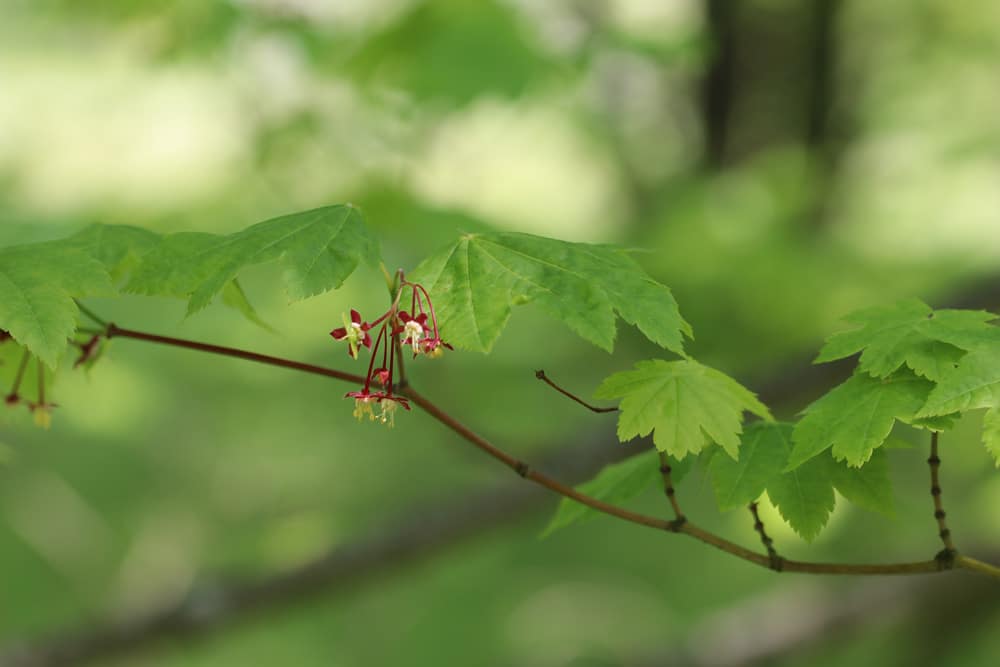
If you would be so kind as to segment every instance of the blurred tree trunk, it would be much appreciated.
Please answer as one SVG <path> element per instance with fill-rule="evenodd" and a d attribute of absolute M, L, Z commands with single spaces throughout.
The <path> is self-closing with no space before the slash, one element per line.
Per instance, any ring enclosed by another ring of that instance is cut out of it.
<path fill-rule="evenodd" d="M 707 168 L 715 170 L 738 164 L 760 152 L 784 145 L 806 145 L 825 161 L 833 158 L 834 126 L 840 120 L 831 114 L 838 96 L 835 86 L 838 39 L 836 27 L 842 0 L 705 0 L 706 28 L 712 43 L 712 54 L 704 78 L 702 92 L 702 114 L 705 137 L 704 161 Z"/>

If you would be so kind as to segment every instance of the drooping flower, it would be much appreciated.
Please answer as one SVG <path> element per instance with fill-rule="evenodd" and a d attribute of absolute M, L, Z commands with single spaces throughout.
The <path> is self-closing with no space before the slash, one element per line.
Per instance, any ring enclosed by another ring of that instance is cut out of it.
<path fill-rule="evenodd" d="M 453 346 L 442 340 L 436 336 L 426 338 L 421 342 L 420 346 L 423 353 L 431 358 L 439 358 L 443 353 L 443 349 L 454 350 Z"/>
<path fill-rule="evenodd" d="M 357 358 L 359 349 L 362 345 L 370 349 L 372 345 L 372 339 L 368 332 L 371 327 L 369 323 L 363 321 L 361 315 L 357 311 L 352 309 L 350 312 L 350 318 L 345 314 L 343 320 L 345 326 L 333 330 L 329 334 L 336 340 L 346 340 L 348 344 L 348 354 L 353 358 Z"/>
<path fill-rule="evenodd" d="M 391 306 L 385 313 L 370 323 L 363 321 L 358 311 L 352 310 L 350 320 L 345 315 L 344 326 L 331 332 L 333 339 L 348 341 L 351 356 L 356 357 L 358 349 L 363 345 L 372 351 L 363 386 L 359 391 L 348 392 L 344 397 L 355 399 L 354 416 L 361 421 L 367 416 L 370 421 L 379 421 L 392 427 L 400 405 L 405 410 L 411 410 L 409 401 L 404 397 L 393 394 L 397 388 L 394 379 L 394 372 L 403 360 L 396 360 L 400 345 L 409 345 L 415 357 L 421 354 L 432 357 L 440 356 L 444 349 L 454 349 L 441 338 L 433 305 L 429 294 L 420 284 L 407 282 L 400 273 L 398 290 Z M 411 306 L 409 311 L 399 310 L 399 303 L 406 289 L 410 290 Z M 377 329 L 378 333 L 373 337 L 368 331 Z M 379 391 L 373 391 L 373 387 L 381 387 Z M 375 413 L 376 405 L 381 409 Z"/>
<path fill-rule="evenodd" d="M 367 415 L 372 422 L 377 418 L 373 410 L 373 406 L 386 396 L 381 392 L 372 393 L 366 388 L 361 391 L 356 391 L 345 393 L 345 398 L 355 398 L 355 408 L 352 415 L 360 421 Z"/>
<path fill-rule="evenodd" d="M 408 411 L 411 409 L 408 402 L 405 398 L 397 396 L 385 396 L 380 401 L 381 412 L 379 418 L 382 423 L 388 425 L 391 429 L 395 424 L 395 413 L 399 406 L 401 406 Z"/>
<path fill-rule="evenodd" d="M 57 404 L 47 402 L 43 400 L 38 402 L 31 402 L 27 403 L 27 407 L 33 415 L 35 425 L 46 430 L 51 427 L 52 419 L 52 409 L 59 406 Z"/>
<path fill-rule="evenodd" d="M 405 311 L 401 311 L 398 315 L 398 319 L 402 324 L 394 333 L 398 335 L 401 334 L 405 336 L 401 344 L 411 346 L 415 356 L 421 352 L 420 346 L 421 342 L 425 337 L 431 331 L 427 324 L 428 315 L 425 313 L 421 313 L 414 317 Z"/>

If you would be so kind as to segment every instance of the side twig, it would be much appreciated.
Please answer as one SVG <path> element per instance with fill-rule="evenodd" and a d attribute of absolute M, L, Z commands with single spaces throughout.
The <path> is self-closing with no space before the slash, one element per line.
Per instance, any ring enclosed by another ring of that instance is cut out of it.
<path fill-rule="evenodd" d="M 659 452 L 660 471 L 663 481 L 664 493 L 669 501 L 675 517 L 673 523 L 675 531 L 680 529 L 686 522 L 687 520 L 680 507 L 676 496 L 676 492 L 672 480 L 672 469 L 668 455 L 664 452 Z"/>
<path fill-rule="evenodd" d="M 783 560 L 778 554 L 773 545 L 773 540 L 767 533 L 758 511 L 758 502 L 751 502 L 748 507 L 754 521 L 754 529 L 759 534 L 762 543 L 767 551 L 770 562 L 771 569 L 777 571 L 781 571 L 783 564 Z"/>
<path fill-rule="evenodd" d="M 944 569 L 950 568 L 954 566 L 957 550 L 951 538 L 951 533 L 946 522 L 946 516 L 941 497 L 942 492 L 939 477 L 939 470 L 941 462 L 938 450 L 939 433 L 935 431 L 931 435 L 930 456 L 927 461 L 930 469 L 931 483 L 931 493 L 934 503 L 935 511 L 934 515 L 939 527 L 939 536 L 945 548 L 935 556 Z"/>
<path fill-rule="evenodd" d="M 608 413 L 618 411 L 618 407 L 599 407 L 592 405 L 558 385 L 547 376 L 544 370 L 536 370 L 535 377 L 545 383 L 558 392 L 567 397 L 591 411 L 597 413 Z"/>

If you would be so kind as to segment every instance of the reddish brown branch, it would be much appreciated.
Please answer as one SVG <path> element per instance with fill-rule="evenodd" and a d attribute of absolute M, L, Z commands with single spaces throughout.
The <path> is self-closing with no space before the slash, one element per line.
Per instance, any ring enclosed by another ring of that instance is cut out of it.
<path fill-rule="evenodd" d="M 406 387 L 401 392 L 430 415 L 485 453 L 509 467 L 523 477 L 564 497 L 572 499 L 600 512 L 637 524 L 665 531 L 683 533 L 741 559 L 765 567 L 772 566 L 768 556 L 754 552 L 686 521 L 682 524 L 670 522 L 615 506 L 582 493 L 533 469 L 526 463 L 507 453 L 461 423 L 411 387 Z M 174 346 L 243 359 L 356 383 L 363 382 L 364 378 L 332 369 L 237 349 L 124 329 L 112 324 L 108 326 L 107 338 L 121 337 Z M 852 574 L 857 575 L 929 573 L 941 570 L 938 559 L 913 563 L 867 564 L 841 564 L 783 561 L 783 571 L 819 574 Z M 974 570 L 1000 578 L 1000 569 L 962 556 L 955 559 L 955 567 Z"/>

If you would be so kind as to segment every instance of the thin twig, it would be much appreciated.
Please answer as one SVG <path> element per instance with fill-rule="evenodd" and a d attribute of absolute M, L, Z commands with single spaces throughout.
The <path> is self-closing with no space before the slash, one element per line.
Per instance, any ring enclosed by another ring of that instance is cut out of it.
<path fill-rule="evenodd" d="M 20 387 L 23 381 L 31 355 L 31 353 L 26 349 L 23 354 L 10 391 L 7 397 L 8 402 L 11 402 L 15 399 L 19 398 Z"/>
<path fill-rule="evenodd" d="M 676 497 L 676 492 L 672 480 L 672 469 L 668 455 L 663 451 L 659 452 L 660 470 L 663 482 L 664 492 L 669 501 L 673 511 L 675 520 L 673 522 L 678 529 L 686 522 L 686 518 L 681 509 L 678 501 Z"/>
<path fill-rule="evenodd" d="M 77 300 L 75 302 L 80 312 L 101 327 L 106 329 L 108 326 L 108 322 L 103 319 L 90 310 Z"/>
<path fill-rule="evenodd" d="M 934 515 L 939 527 L 939 536 L 944 546 L 944 550 L 939 553 L 937 559 L 946 567 L 952 567 L 957 551 L 951 537 L 951 533 L 946 522 L 946 513 L 943 507 L 939 475 L 939 470 L 941 462 L 938 450 L 939 433 L 935 430 L 931 435 L 930 456 L 927 461 L 930 469 L 931 483 L 931 493 L 934 503 L 935 511 Z"/>
<path fill-rule="evenodd" d="M 773 540 L 767 533 L 764 525 L 758 511 L 758 502 L 751 502 L 748 507 L 754 521 L 754 529 L 759 534 L 762 543 L 767 551 L 771 564 L 771 568 L 779 572 L 782 568 L 783 560 L 778 554 L 773 545 Z"/>
<path fill-rule="evenodd" d="M 558 385 L 547 376 L 544 370 L 537 370 L 535 373 L 536 378 L 542 381 L 560 393 L 581 405 L 591 411 L 597 413 L 606 413 L 619 411 L 617 407 L 600 407 L 594 406 L 568 391 Z"/>

